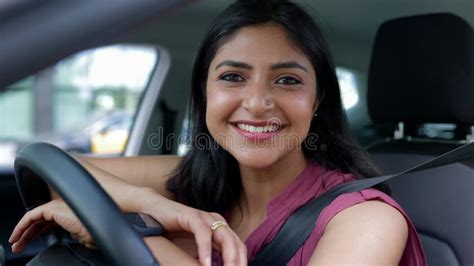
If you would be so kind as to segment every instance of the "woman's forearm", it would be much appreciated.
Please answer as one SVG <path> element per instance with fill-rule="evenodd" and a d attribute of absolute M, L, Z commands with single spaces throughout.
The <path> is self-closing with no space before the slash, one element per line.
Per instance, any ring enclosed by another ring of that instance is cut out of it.
<path fill-rule="evenodd" d="M 231 229 L 227 230 L 219 230 L 217 234 L 212 234 L 211 225 L 216 221 L 226 221 L 221 215 L 204 211 L 190 207 L 172 200 L 163 196 L 152 188 L 138 186 L 129 184 L 123 180 L 106 171 L 82 160 L 81 164 L 95 177 L 98 182 L 120 207 L 122 211 L 144 213 L 152 216 L 155 220 L 159 221 L 168 233 L 183 232 L 187 232 L 193 234 L 197 247 L 197 253 L 199 257 L 199 263 L 202 265 L 210 265 L 211 253 L 213 244 L 219 246 L 225 262 L 229 263 L 239 261 L 246 262 L 246 251 L 245 246 Z M 193 257 L 188 255 L 174 244 L 163 238 L 158 238 L 157 242 L 151 241 L 156 244 L 154 253 L 158 259 L 166 264 L 182 265 L 185 264 L 197 264 Z M 24 216 L 32 216 L 31 211 Z M 65 204 L 61 199 L 58 204 Z M 58 215 L 59 218 L 65 215 Z M 64 223 L 67 225 L 71 223 Z"/>
<path fill-rule="evenodd" d="M 148 237 L 144 239 L 146 243 L 152 252 L 155 257 L 159 261 L 161 265 L 199 265 L 198 260 L 190 255 L 167 239 L 163 237 Z"/>
<path fill-rule="evenodd" d="M 101 186 L 112 198 L 120 207 L 125 212 L 141 212 L 143 202 L 149 202 L 152 197 L 160 196 L 155 191 L 150 188 L 133 185 L 128 183 L 108 172 L 95 166 L 84 160 L 78 159 L 78 160 L 98 182 Z"/>
<path fill-rule="evenodd" d="M 177 156 L 161 155 L 159 156 L 118 157 L 108 158 L 97 157 L 75 156 L 75 158 L 89 170 L 90 166 L 96 167 L 129 184 L 141 187 L 147 187 L 151 188 L 163 196 L 172 199 L 172 195 L 166 188 L 166 183 L 171 173 L 182 159 Z"/>

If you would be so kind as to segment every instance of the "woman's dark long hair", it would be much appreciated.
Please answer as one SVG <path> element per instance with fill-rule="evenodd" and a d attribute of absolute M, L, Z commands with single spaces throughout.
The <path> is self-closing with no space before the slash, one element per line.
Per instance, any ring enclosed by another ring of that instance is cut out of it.
<path fill-rule="evenodd" d="M 315 149 L 313 141 L 307 138 L 302 145 L 305 157 L 329 169 L 336 169 L 345 173 L 351 173 L 358 178 L 377 176 L 380 172 L 350 133 L 346 117 L 342 106 L 337 76 L 329 49 L 320 31 L 309 14 L 296 4 L 286 0 L 241 0 L 232 4 L 217 17 L 200 47 L 194 66 L 189 114 L 192 125 L 192 142 L 190 150 L 172 175 L 167 184 L 167 188 L 176 195 L 178 200 L 188 205 L 202 210 L 218 212 L 222 214 L 238 203 L 242 188 L 238 163 L 228 152 L 218 145 L 211 136 L 206 125 L 206 84 L 209 66 L 217 51 L 234 33 L 242 27 L 272 22 L 284 28 L 290 41 L 297 45 L 310 60 L 317 74 L 317 93 L 320 103 L 317 117 L 312 120 L 309 132 L 311 136 L 318 136 L 317 142 L 324 148 Z M 390 194 L 387 186 L 383 185 L 377 188 Z"/>

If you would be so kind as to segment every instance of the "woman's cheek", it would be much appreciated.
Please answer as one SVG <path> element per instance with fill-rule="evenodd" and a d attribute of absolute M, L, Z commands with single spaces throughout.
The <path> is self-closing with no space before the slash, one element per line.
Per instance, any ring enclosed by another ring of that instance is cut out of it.
<path fill-rule="evenodd" d="M 228 92 L 222 89 L 214 88 L 208 90 L 207 104 L 206 117 L 206 122 L 209 130 L 218 128 L 220 124 L 228 122 L 236 108 L 238 108 L 238 102 L 237 97 L 230 92 Z"/>

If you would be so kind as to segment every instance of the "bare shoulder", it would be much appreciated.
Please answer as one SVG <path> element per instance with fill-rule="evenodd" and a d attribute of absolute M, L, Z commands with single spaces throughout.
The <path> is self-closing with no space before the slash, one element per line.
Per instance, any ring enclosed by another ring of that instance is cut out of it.
<path fill-rule="evenodd" d="M 408 236 L 408 225 L 403 215 L 395 208 L 385 203 L 378 201 L 367 201 L 350 207 L 342 211 L 333 217 L 326 227 L 324 233 L 315 250 L 310 262 L 312 264 L 345 263 L 367 265 L 397 265 L 403 253 Z"/>
<path fill-rule="evenodd" d="M 395 229 L 405 229 L 404 231 L 408 232 L 408 229 L 406 221 L 403 215 L 396 209 L 388 204 L 380 201 L 372 200 L 373 201 L 368 201 L 354 205 L 342 211 L 333 217 L 326 227 L 326 231 L 331 230 L 335 227 L 339 228 L 342 224 L 345 227 L 357 227 L 362 224 L 370 231 L 387 231 L 387 229 L 393 229 L 391 231 Z"/>

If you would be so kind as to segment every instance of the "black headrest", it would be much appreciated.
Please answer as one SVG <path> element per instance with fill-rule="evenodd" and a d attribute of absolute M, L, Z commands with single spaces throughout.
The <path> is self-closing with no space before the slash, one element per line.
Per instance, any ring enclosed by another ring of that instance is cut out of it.
<path fill-rule="evenodd" d="M 368 97 L 369 113 L 374 122 L 442 123 L 474 124 L 474 33 L 469 24 L 461 18 L 451 14 L 442 13 L 401 18 L 385 22 L 378 30 L 373 49 L 368 82 Z"/>

